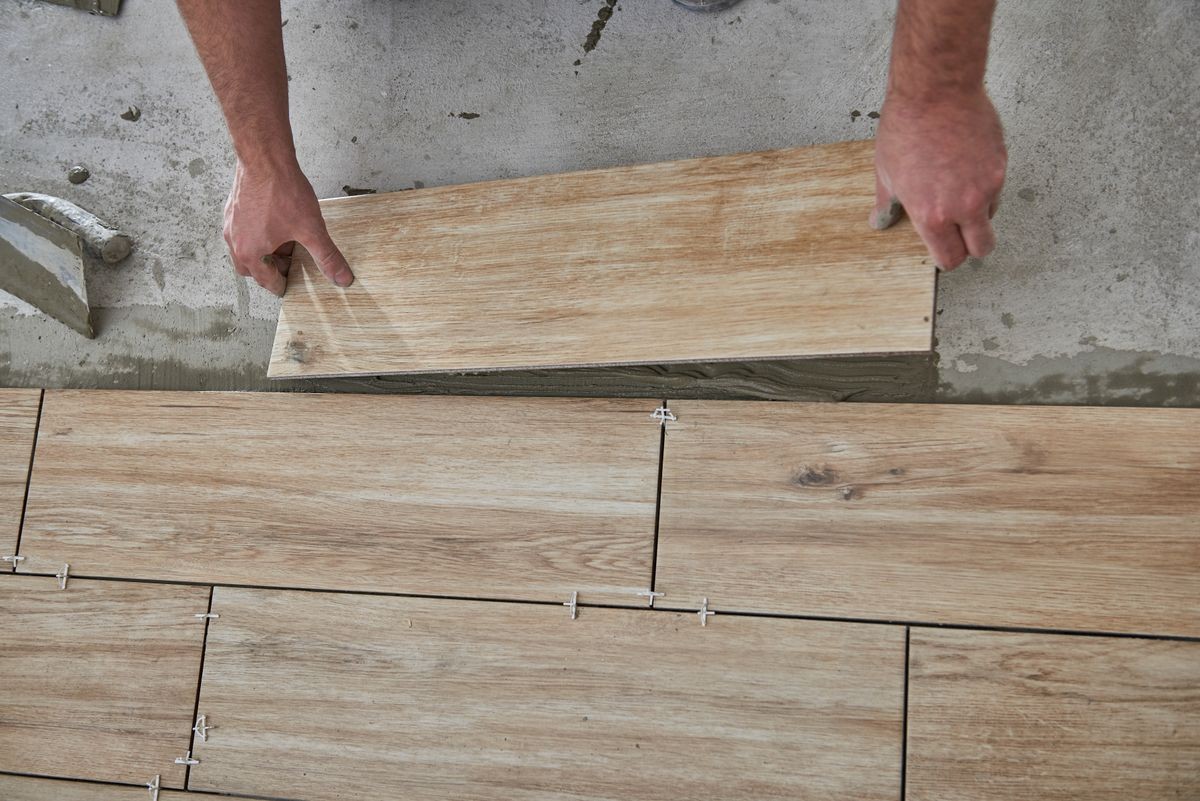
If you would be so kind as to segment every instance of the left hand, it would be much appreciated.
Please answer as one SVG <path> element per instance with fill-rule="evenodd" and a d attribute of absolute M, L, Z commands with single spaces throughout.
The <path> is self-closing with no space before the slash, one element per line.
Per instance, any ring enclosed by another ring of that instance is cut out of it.
<path fill-rule="evenodd" d="M 876 203 L 869 224 L 880 230 L 898 221 L 901 211 L 907 213 L 939 269 L 952 270 L 970 256 L 982 258 L 995 249 L 995 235 L 990 221 L 997 208 L 1005 177 L 1007 157 L 999 116 L 983 88 L 964 94 L 950 94 L 934 100 L 915 101 L 902 97 L 889 96 L 881 112 L 881 121 L 876 140 Z"/>

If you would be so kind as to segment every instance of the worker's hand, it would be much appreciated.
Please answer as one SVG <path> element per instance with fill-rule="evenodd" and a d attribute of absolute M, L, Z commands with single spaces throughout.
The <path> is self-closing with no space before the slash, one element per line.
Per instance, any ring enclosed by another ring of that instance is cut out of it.
<path fill-rule="evenodd" d="M 983 89 L 966 95 L 955 94 L 934 101 L 916 102 L 890 95 L 882 108 L 875 153 L 877 183 L 875 208 L 869 223 L 880 230 L 893 224 L 906 211 L 939 269 L 952 270 L 970 255 L 981 259 L 995 248 L 995 237 L 990 221 L 997 208 L 1005 175 L 1007 158 L 1000 119 Z"/>
<path fill-rule="evenodd" d="M 238 274 L 255 279 L 261 286 L 281 297 L 284 293 L 293 247 L 297 242 L 306 248 L 322 272 L 338 286 L 345 287 L 353 283 L 354 277 L 345 259 L 328 234 L 314 190 L 294 159 L 286 163 L 268 168 L 249 168 L 239 161 L 236 171 L 234 185 L 225 208 L 223 233 Z"/>

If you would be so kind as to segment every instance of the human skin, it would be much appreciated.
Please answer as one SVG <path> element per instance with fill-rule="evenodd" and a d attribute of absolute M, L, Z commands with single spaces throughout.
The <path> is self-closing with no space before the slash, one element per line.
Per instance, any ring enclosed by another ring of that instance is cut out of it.
<path fill-rule="evenodd" d="M 355 280 L 347 261 L 329 236 L 315 194 L 297 160 L 288 111 L 288 91 L 279 0 L 178 0 L 178 5 L 225 116 L 237 157 L 234 184 L 224 210 L 224 236 L 237 272 L 254 280 L 277 295 L 283 295 L 294 242 L 305 246 L 322 272 L 338 286 L 347 287 Z"/>
<path fill-rule="evenodd" d="M 869 224 L 885 229 L 907 212 L 939 269 L 954 269 L 969 256 L 984 257 L 996 246 L 990 219 L 995 212 L 1004 180 L 1006 157 L 1001 123 L 983 85 L 994 0 L 899 0 L 886 95 L 876 141 L 876 200 Z M 223 232 L 237 272 L 282 296 L 294 243 L 305 246 L 323 273 L 338 286 L 348 287 L 355 278 L 342 253 L 330 238 L 314 192 L 297 161 L 288 111 L 288 89 L 279 0 L 176 0 L 224 114 L 237 156 L 234 184 L 225 207 Z"/>
<path fill-rule="evenodd" d="M 886 228 L 898 219 L 901 209 L 909 216 L 939 269 L 951 270 L 970 256 L 981 258 L 992 252 L 997 241 L 990 221 L 997 208 L 1005 176 L 1007 157 L 1000 120 L 983 84 L 995 0 L 899 0 L 887 89 L 876 140 L 876 203 L 870 221 L 875 228 Z"/>

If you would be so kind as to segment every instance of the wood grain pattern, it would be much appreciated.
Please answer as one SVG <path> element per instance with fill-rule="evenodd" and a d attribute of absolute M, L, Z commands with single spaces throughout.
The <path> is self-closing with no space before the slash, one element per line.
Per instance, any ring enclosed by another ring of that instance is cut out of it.
<path fill-rule="evenodd" d="M 147 789 L 142 787 L 121 786 L 8 775 L 0 774 L 0 798 L 4 801 L 145 801 L 149 798 Z M 159 801 L 184 801 L 197 796 L 163 789 L 159 795 Z"/>
<path fill-rule="evenodd" d="M 29 389 L 0 389 L 0 556 L 12 555 L 16 552 L 31 452 L 34 440 L 41 391 Z M 0 562 L 0 572 L 12 572 L 12 564 Z"/>
<path fill-rule="evenodd" d="M 160 773 L 164 786 L 182 787 L 185 769 L 172 761 L 188 750 L 205 623 L 193 616 L 208 609 L 209 588 L 71 579 L 65 591 L 54 578 L 6 575 L 0 578 L 0 748 L 0 771 L 140 784 Z"/>
<path fill-rule="evenodd" d="M 982 632 L 913 630 L 911 639 L 907 776 L 907 797 L 912 801 L 1067 801 L 1159 801 L 1200 798 L 1200 643 Z"/>
<path fill-rule="evenodd" d="M 355 270 L 357 282 L 346 291 L 334 287 L 299 250 L 279 320 L 269 371 L 271 377 L 319 376 L 764 359 L 819 355 L 930 351 L 935 274 L 917 234 L 907 222 L 888 232 L 873 232 L 864 221 L 874 201 L 873 143 L 849 143 L 328 200 L 321 204 L 330 233 Z"/>
<path fill-rule="evenodd" d="M 664 798 L 895 800 L 899 796 L 904 632 L 898 627 L 716 616 L 703 628 L 694 614 L 587 608 L 572 622 L 567 610 L 554 606 L 217 588 L 201 692 L 200 709 L 218 728 L 197 748 L 190 789 L 310 799 L 516 801 Z"/>
<path fill-rule="evenodd" d="M 637 603 L 650 582 L 660 434 L 650 415 L 657 402 L 544 399 L 383 397 L 262 393 L 156 393 L 48 390 L 28 502 L 21 572 L 52 572 L 67 561 L 82 575 L 539 600 L 579 598 Z"/>
<path fill-rule="evenodd" d="M 667 426 L 656 589 L 666 593 L 663 605 L 692 608 L 706 595 L 714 608 L 870 619 L 1200 636 L 1200 443 L 1199 410 L 736 403 L 682 401 L 670 403 L 680 420 Z"/>

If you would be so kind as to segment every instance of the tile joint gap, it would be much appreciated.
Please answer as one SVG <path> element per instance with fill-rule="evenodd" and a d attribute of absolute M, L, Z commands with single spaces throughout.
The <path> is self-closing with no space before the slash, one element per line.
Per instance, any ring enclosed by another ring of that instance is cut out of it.
<path fill-rule="evenodd" d="M 193 727 L 190 733 L 188 751 L 189 756 L 194 753 L 196 733 L 194 726 L 199 714 L 200 698 L 204 674 L 204 665 L 207 648 L 207 639 L 210 625 L 212 621 L 211 616 L 216 585 L 210 585 L 203 631 L 199 663 L 199 667 L 193 713 L 190 721 Z M 191 765 L 186 765 L 183 786 L 187 792 L 190 781 Z"/>
<path fill-rule="evenodd" d="M 42 416 L 46 391 L 41 388 L 35 422 L 35 427 L 30 448 L 23 499 L 14 555 L 20 556 L 23 531 L 26 518 L 30 490 L 33 474 L 34 460 L 36 455 L 38 439 L 40 431 L 40 423 Z M 12 573 L 16 573 L 18 563 L 14 562 Z"/>
<path fill-rule="evenodd" d="M 905 631 L 902 711 L 902 727 L 900 765 L 900 801 L 906 801 L 908 736 L 909 696 L 910 666 L 910 651 L 911 627 L 906 625 Z"/>
<path fill-rule="evenodd" d="M 655 508 L 651 562 L 651 571 L 649 588 L 651 593 L 656 591 L 657 568 L 662 502 L 662 491 L 665 457 L 666 426 L 665 421 L 659 428 L 660 439 L 659 444 L 658 464 Z M 669 399 L 662 399 L 662 408 L 669 408 Z M 651 607 L 653 604 L 653 596 L 651 596 Z"/>

